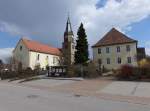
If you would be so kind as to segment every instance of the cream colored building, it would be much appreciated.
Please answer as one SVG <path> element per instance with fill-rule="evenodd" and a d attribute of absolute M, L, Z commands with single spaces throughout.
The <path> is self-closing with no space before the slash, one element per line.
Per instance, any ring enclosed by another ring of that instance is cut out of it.
<path fill-rule="evenodd" d="M 66 29 L 64 33 L 64 38 L 63 45 L 61 49 L 52 47 L 35 41 L 24 39 L 22 38 L 18 43 L 16 47 L 13 52 L 13 57 L 15 64 L 22 64 L 22 67 L 25 68 L 29 67 L 33 69 L 37 66 L 39 66 L 42 68 L 46 68 L 47 65 L 52 66 L 69 65 L 74 64 L 74 60 L 75 46 L 74 34 L 73 33 L 71 24 L 70 20 L 69 16 L 66 25 Z"/>
<path fill-rule="evenodd" d="M 28 67 L 32 68 L 33 70 L 36 66 L 40 66 L 40 67 L 45 69 L 47 65 L 52 66 L 59 66 L 61 63 L 61 52 L 59 48 L 50 47 L 50 46 L 43 44 L 40 43 L 35 41 L 29 40 L 22 38 L 18 43 L 16 47 L 13 52 L 13 58 L 16 64 L 22 64 L 22 68 L 24 68 L 24 69 Z"/>
<path fill-rule="evenodd" d="M 107 33 L 104 37 L 93 46 L 92 45 L 93 51 L 93 58 L 95 65 L 96 63 L 97 68 L 103 67 L 107 69 L 116 69 L 125 64 L 136 66 L 137 66 L 137 41 L 128 37 L 114 28 L 112 30 Z"/>

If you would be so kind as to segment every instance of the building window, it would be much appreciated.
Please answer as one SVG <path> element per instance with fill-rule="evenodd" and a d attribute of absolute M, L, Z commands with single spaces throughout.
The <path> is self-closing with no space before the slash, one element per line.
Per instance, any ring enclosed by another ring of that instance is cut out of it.
<path fill-rule="evenodd" d="M 38 54 L 37 59 L 38 60 L 40 60 L 40 54 Z"/>
<path fill-rule="evenodd" d="M 47 56 L 46 58 L 47 62 L 49 60 L 49 56 Z"/>
<path fill-rule="evenodd" d="M 117 60 L 118 64 L 121 64 L 121 58 L 119 56 Z"/>
<path fill-rule="evenodd" d="M 107 64 L 110 64 L 110 58 L 107 58 Z"/>
<path fill-rule="evenodd" d="M 120 52 L 120 46 L 117 46 L 117 52 Z"/>
<path fill-rule="evenodd" d="M 127 57 L 127 59 L 128 63 L 132 63 L 131 57 Z"/>
<path fill-rule="evenodd" d="M 106 53 L 109 53 L 110 51 L 109 47 L 106 47 Z"/>
<path fill-rule="evenodd" d="M 46 56 L 46 66 L 50 65 L 49 64 L 49 58 L 50 57 Z"/>
<path fill-rule="evenodd" d="M 22 46 L 20 46 L 20 51 L 22 51 Z"/>
<path fill-rule="evenodd" d="M 56 57 L 53 57 L 53 64 L 57 63 L 56 62 Z"/>
<path fill-rule="evenodd" d="M 130 52 L 131 48 L 130 50 L 130 45 L 127 45 L 126 47 L 126 51 L 129 52 Z"/>
<path fill-rule="evenodd" d="M 98 48 L 98 54 L 101 54 L 101 48 Z"/>

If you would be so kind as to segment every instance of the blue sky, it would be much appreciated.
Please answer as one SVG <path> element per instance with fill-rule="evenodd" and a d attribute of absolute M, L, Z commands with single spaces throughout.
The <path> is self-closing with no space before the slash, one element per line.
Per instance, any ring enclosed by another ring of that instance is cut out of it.
<path fill-rule="evenodd" d="M 132 28 L 131 31 L 128 31 L 127 34 L 136 39 L 139 41 L 139 45 L 141 46 L 145 46 L 145 43 L 148 41 L 150 41 L 150 17 L 147 18 L 137 23 L 131 25 Z"/>
<path fill-rule="evenodd" d="M 63 34 L 65 29 L 65 25 L 68 13 L 69 10 L 70 16 L 75 37 L 76 37 L 76 33 L 79 26 L 82 21 L 87 33 L 90 46 L 94 44 L 105 34 L 113 27 L 115 27 L 126 34 L 130 37 L 139 41 L 139 46 L 146 47 L 147 54 L 150 54 L 150 38 L 149 40 L 150 34 L 150 0 L 143 0 L 145 1 L 137 0 L 60 0 L 54 0 L 56 1 L 47 0 L 43 1 L 39 0 L 15 0 L 11 1 L 5 0 L 0 0 L 0 39 L 1 37 L 0 44 L 0 60 L 7 56 L 11 54 L 12 49 L 14 48 L 21 37 L 24 36 L 34 40 L 40 41 L 40 42 L 51 45 L 55 47 L 61 47 L 62 42 L 63 38 Z"/>
<path fill-rule="evenodd" d="M 18 36 L 12 35 L 8 33 L 4 32 L 0 32 L 1 41 L 0 42 L 0 48 L 6 48 L 15 47 L 15 46 L 18 41 L 20 37 Z"/>

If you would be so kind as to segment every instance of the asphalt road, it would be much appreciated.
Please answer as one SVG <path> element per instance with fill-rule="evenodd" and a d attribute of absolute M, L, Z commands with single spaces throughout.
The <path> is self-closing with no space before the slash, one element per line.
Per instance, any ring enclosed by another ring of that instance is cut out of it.
<path fill-rule="evenodd" d="M 128 102 L 124 102 L 108 100 L 99 99 L 94 97 L 88 97 L 76 95 L 75 94 L 59 93 L 50 92 L 45 90 L 35 89 L 30 87 L 20 86 L 12 84 L 6 83 L 0 83 L 0 111 L 150 111 L 150 106 L 146 105 L 129 103 Z"/>

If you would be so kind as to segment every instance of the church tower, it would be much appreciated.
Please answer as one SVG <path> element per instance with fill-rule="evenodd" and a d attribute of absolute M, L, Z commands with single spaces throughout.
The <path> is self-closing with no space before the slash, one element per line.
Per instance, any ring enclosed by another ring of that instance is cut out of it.
<path fill-rule="evenodd" d="M 66 29 L 64 33 L 64 38 L 63 47 L 63 51 L 64 63 L 65 65 L 69 65 L 74 64 L 74 60 L 75 50 L 75 45 L 74 34 L 73 33 L 71 24 L 69 16 L 68 17 L 66 25 Z"/>

